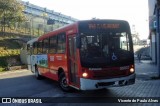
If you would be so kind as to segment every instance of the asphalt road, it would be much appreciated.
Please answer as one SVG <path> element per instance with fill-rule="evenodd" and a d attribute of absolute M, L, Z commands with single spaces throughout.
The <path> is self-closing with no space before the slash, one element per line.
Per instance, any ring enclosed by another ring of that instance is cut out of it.
<path fill-rule="evenodd" d="M 0 97 L 35 97 L 39 96 L 43 93 L 47 91 L 47 92 L 51 91 L 54 92 L 61 91 L 58 86 L 58 83 L 48 79 L 38 80 L 35 78 L 34 74 L 27 70 L 23 70 L 21 71 L 17 71 L 1 73 L 0 76 Z M 46 96 L 48 97 L 52 95 L 41 95 L 45 97 Z"/>

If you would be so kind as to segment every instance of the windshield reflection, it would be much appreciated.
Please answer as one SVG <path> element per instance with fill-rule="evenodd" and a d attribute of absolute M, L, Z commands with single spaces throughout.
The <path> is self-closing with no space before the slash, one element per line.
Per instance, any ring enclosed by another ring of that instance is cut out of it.
<path fill-rule="evenodd" d="M 80 50 L 81 60 L 82 65 L 88 66 L 92 66 L 96 64 L 98 68 L 100 66 L 105 66 L 112 63 L 113 59 L 111 59 L 112 55 L 114 54 L 115 58 L 116 56 L 117 61 L 123 60 L 122 57 L 124 58 L 126 58 L 125 57 L 121 55 L 125 54 L 123 55 L 127 56 L 130 52 L 130 45 L 128 37 L 128 34 L 126 32 L 123 32 L 119 33 L 97 33 L 91 34 L 85 33 L 81 33 L 81 46 Z"/>

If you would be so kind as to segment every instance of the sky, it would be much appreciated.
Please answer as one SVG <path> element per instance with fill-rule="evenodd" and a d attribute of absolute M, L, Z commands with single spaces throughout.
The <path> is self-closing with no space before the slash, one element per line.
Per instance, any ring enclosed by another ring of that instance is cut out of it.
<path fill-rule="evenodd" d="M 149 24 L 148 13 L 148 0 L 22 0 L 25 1 L 30 1 L 28 2 L 48 9 L 53 10 L 56 12 L 60 12 L 62 14 L 81 20 L 85 20 L 94 18 L 103 19 L 117 19 L 126 20 L 128 21 L 133 33 L 133 26 L 135 26 L 135 31 L 140 35 L 140 39 L 147 39 L 149 34 L 149 27 L 148 22 Z"/>

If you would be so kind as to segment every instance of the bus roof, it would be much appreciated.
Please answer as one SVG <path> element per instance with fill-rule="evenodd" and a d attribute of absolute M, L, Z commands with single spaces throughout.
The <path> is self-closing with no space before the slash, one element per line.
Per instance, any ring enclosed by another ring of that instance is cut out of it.
<path fill-rule="evenodd" d="M 39 37 L 35 38 L 34 38 L 27 42 L 27 44 L 32 44 L 37 41 L 38 41 L 38 39 Z"/>

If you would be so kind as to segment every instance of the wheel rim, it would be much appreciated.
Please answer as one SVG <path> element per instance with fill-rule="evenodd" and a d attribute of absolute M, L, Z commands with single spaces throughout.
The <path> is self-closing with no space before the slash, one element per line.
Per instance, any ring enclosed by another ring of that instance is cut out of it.
<path fill-rule="evenodd" d="M 61 85 L 63 88 L 67 88 L 68 87 L 66 78 L 64 76 L 61 81 Z"/>

